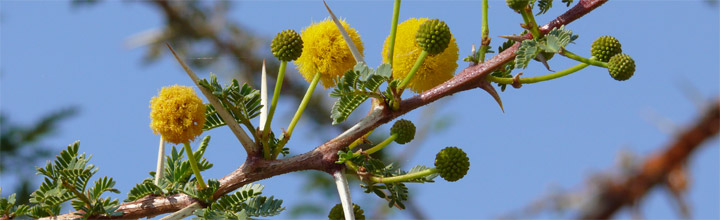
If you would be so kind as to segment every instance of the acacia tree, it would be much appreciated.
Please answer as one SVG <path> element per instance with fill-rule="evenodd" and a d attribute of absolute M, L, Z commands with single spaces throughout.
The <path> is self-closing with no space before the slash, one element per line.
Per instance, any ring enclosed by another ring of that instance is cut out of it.
<path fill-rule="evenodd" d="M 346 218 L 353 216 L 343 174 L 356 175 L 365 181 L 365 190 L 388 200 L 390 205 L 401 207 L 408 194 L 403 182 L 430 182 L 438 174 L 450 182 L 462 177 L 468 169 L 467 156 L 459 148 L 447 148 L 439 153 L 434 168 L 417 167 L 407 172 L 394 169 L 372 158 L 371 154 L 393 141 L 403 143 L 413 140 L 414 128 L 410 122 L 403 120 L 396 122 L 387 140 L 367 150 L 351 152 L 374 129 L 406 113 L 452 94 L 478 88 L 486 90 L 502 104 L 491 82 L 496 83 L 502 88 L 554 79 L 577 71 L 589 65 L 607 67 L 614 79 L 625 80 L 632 76 L 634 64 L 630 56 L 620 53 L 619 43 L 613 38 L 601 38 L 593 48 L 593 58 L 583 58 L 564 49 L 576 36 L 562 26 L 600 6 L 605 1 L 581 1 L 555 20 L 541 27 L 535 23 L 532 10 L 543 12 L 551 5 L 546 2 L 508 1 L 508 5 L 522 15 L 528 33 L 510 37 L 497 56 L 485 60 L 490 41 L 485 30 L 483 45 L 467 59 L 472 65 L 454 76 L 439 70 L 427 71 L 429 66 L 447 64 L 449 61 L 436 61 L 432 58 L 448 58 L 441 53 L 452 54 L 454 41 L 448 27 L 440 20 L 416 20 L 398 25 L 399 0 L 397 1 L 392 31 L 388 41 L 386 63 L 374 69 L 364 64 L 360 46 L 353 38 L 352 29 L 337 19 L 316 26 L 319 32 L 312 36 L 310 28 L 303 31 L 303 36 L 294 31 L 282 31 L 273 42 L 273 53 L 281 62 L 272 100 L 265 97 L 266 87 L 259 91 L 235 81 L 231 85 L 221 86 L 215 78 L 200 80 L 176 53 L 172 52 L 210 104 L 203 105 L 190 89 L 173 87 L 164 89 L 153 102 L 153 129 L 162 135 L 165 141 L 184 145 L 188 160 L 184 161 L 182 153 L 174 149 L 163 163 L 164 153 L 160 153 L 159 168 L 152 179 L 146 180 L 131 191 L 125 204 L 100 196 L 104 191 L 116 192 L 112 178 L 102 178 L 92 187 L 86 186 L 96 169 L 87 163 L 89 158 L 79 154 L 77 142 L 62 152 L 57 161 L 38 170 L 48 178 L 34 195 L 34 207 L 19 206 L 9 217 L 26 214 L 32 217 L 54 216 L 59 214 L 59 205 L 70 200 L 77 212 L 59 217 L 102 217 L 135 218 L 174 212 L 173 218 L 194 214 L 205 218 L 261 216 L 274 215 L 282 211 L 281 200 L 259 196 L 260 187 L 252 182 L 295 171 L 308 170 L 323 170 L 336 178 L 343 203 Z M 315 87 L 320 82 L 326 87 L 336 87 L 331 94 L 339 99 L 331 111 L 334 122 L 344 121 L 362 101 L 373 99 L 373 108 L 366 117 L 339 136 L 306 153 L 282 159 L 276 159 L 286 153 L 285 146 Z M 188 142 L 203 131 L 228 125 L 247 152 L 247 160 L 239 169 L 218 180 L 204 181 L 200 172 L 213 166 L 201 157 L 210 139 L 206 137 L 194 152 Z M 270 127 L 287 63 L 296 59 L 301 67 L 301 73 L 312 83 L 287 131 L 274 133 Z M 556 53 L 582 62 L 575 67 L 543 76 L 526 78 L 511 74 L 514 68 L 524 68 L 533 58 L 543 62 L 553 57 Z M 404 45 L 406 50 L 421 49 L 408 61 L 397 61 L 392 50 L 402 51 Z M 315 46 L 310 44 L 334 33 L 336 41 Z M 402 100 L 401 95 L 405 88 L 418 92 L 416 96 Z M 323 46 L 330 47 L 327 54 L 307 51 Z M 328 65 L 323 56 L 345 58 Z M 249 120 L 257 116 L 262 120 L 257 126 Z M 403 24 L 414 27 L 403 30 Z M 457 45 L 453 54 L 457 60 Z"/>

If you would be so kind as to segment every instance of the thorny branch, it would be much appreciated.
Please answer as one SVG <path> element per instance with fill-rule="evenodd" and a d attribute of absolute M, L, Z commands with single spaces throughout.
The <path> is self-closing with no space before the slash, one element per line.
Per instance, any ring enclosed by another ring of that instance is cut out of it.
<path fill-rule="evenodd" d="M 513 60 L 520 43 L 518 43 L 484 63 L 468 67 L 463 70 L 453 78 L 438 86 L 401 102 L 399 111 L 392 111 L 381 106 L 373 109 L 371 113 L 355 125 L 337 137 L 306 153 L 285 159 L 268 161 L 258 157 L 251 156 L 237 169 L 220 180 L 220 187 L 214 196 L 219 197 L 233 191 L 246 184 L 279 175 L 302 170 L 318 170 L 330 173 L 342 167 L 335 163 L 338 151 L 371 130 L 413 110 L 433 102 L 439 99 L 459 92 L 476 88 L 480 86 L 486 76 L 504 64 Z M 181 194 L 164 197 L 146 197 L 133 202 L 123 203 L 118 210 L 124 214 L 114 218 L 138 218 L 157 215 L 176 211 L 195 202 L 191 197 Z M 606 2 L 608 0 L 580 0 L 575 6 L 554 20 L 542 27 L 540 31 L 547 32 L 553 28 L 565 25 L 583 16 Z M 71 219 L 77 216 L 73 213 L 45 218 L 48 219 Z M 164 1 L 155 1 L 160 4 Z"/>

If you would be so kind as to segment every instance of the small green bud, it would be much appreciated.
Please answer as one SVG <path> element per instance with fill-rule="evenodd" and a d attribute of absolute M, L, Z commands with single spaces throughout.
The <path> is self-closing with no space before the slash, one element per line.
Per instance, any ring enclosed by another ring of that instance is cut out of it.
<path fill-rule="evenodd" d="M 397 138 L 394 140 L 399 144 L 404 144 L 409 142 L 413 140 L 415 135 L 416 129 L 416 128 L 412 122 L 408 120 L 402 119 L 396 121 L 395 124 L 394 124 L 391 129 L 391 134 L 397 134 Z"/>
<path fill-rule="evenodd" d="M 507 5 L 512 9 L 516 11 L 520 11 L 524 9 L 529 3 L 529 0 L 506 0 Z"/>
<path fill-rule="evenodd" d="M 416 41 L 419 46 L 430 55 L 435 55 L 443 52 L 447 48 L 452 36 L 449 28 L 445 22 L 438 19 L 431 19 L 426 21 L 420 26 L 416 35 Z"/>
<path fill-rule="evenodd" d="M 595 57 L 600 61 L 605 62 L 609 62 L 610 58 L 622 52 L 621 44 L 615 37 L 609 36 L 601 36 L 594 41 L 591 48 L 591 55 Z"/>
<path fill-rule="evenodd" d="M 334 206 L 329 213 L 328 218 L 332 220 L 344 220 L 344 214 L 342 206 L 343 205 L 339 203 Z M 365 211 L 361 209 L 361 207 L 356 204 L 353 204 L 353 206 L 354 216 L 356 220 L 365 220 L 364 212 Z"/>
<path fill-rule="evenodd" d="M 611 58 L 608 62 L 608 70 L 610 74 L 615 80 L 622 81 L 626 80 L 632 77 L 635 71 L 635 64 L 633 59 L 629 55 L 625 54 L 617 54 Z"/>
<path fill-rule="evenodd" d="M 466 153 L 462 149 L 455 147 L 446 147 L 437 154 L 435 161 L 435 166 L 438 171 L 439 175 L 444 179 L 451 182 L 457 181 L 466 175 L 470 165 L 469 159 Z"/>
<path fill-rule="evenodd" d="M 271 44 L 271 50 L 273 55 L 281 61 L 292 61 L 297 59 L 302 54 L 303 46 L 303 42 L 300 35 L 296 31 L 289 29 L 281 32 L 276 35 Z"/>

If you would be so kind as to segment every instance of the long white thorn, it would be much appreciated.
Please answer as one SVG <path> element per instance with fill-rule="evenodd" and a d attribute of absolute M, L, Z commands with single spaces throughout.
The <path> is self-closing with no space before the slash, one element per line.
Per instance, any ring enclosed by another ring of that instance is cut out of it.
<path fill-rule="evenodd" d="M 261 102 L 262 108 L 261 106 L 260 114 L 259 123 L 261 131 L 262 131 L 262 127 L 265 123 L 267 119 L 268 113 L 268 97 L 267 92 L 268 94 L 266 63 L 264 59 L 263 62 L 261 80 Z"/>
<path fill-rule="evenodd" d="M 161 135 L 160 139 L 158 152 L 158 156 L 156 168 L 156 172 L 154 182 L 155 185 L 159 185 L 159 182 L 163 175 L 164 168 L 165 148 L 165 142 Z"/>
<path fill-rule="evenodd" d="M 364 62 L 364 58 L 357 48 L 356 46 L 343 26 L 339 20 L 331 10 L 325 1 L 326 0 L 322 0 L 329 13 L 334 22 L 338 28 L 343 37 L 343 38 L 350 49 L 352 54 L 355 59 L 357 63 Z"/>
<path fill-rule="evenodd" d="M 345 218 L 347 220 L 355 220 L 353 209 L 353 205 L 350 194 L 348 182 L 343 173 L 343 170 L 339 170 L 332 173 L 335 180 L 335 183 L 338 189 L 339 195 L 343 209 Z"/>

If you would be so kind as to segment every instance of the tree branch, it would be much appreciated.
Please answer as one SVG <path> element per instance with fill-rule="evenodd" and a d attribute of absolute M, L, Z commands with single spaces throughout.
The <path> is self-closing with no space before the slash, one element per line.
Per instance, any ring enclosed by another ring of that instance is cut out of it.
<path fill-rule="evenodd" d="M 337 137 L 306 153 L 285 159 L 268 161 L 255 156 L 249 156 L 243 165 L 220 180 L 220 187 L 214 196 L 218 198 L 248 183 L 292 172 L 304 170 L 318 170 L 330 173 L 341 165 L 336 164 L 338 151 L 369 131 L 396 118 L 422 106 L 429 104 L 441 98 L 463 91 L 473 89 L 479 86 L 486 76 L 504 64 L 514 59 L 519 43 L 516 44 L 484 63 L 467 67 L 450 80 L 432 89 L 402 101 L 398 111 L 392 111 L 379 106 L 373 109 L 370 114 L 355 125 Z M 124 211 L 123 215 L 113 218 L 137 218 L 162 214 L 176 211 L 197 201 L 183 194 L 164 197 L 148 197 L 132 202 L 121 204 L 119 211 Z M 540 30 L 546 33 L 553 28 L 565 25 L 581 17 L 606 2 L 608 0 L 580 0 L 575 6 L 551 22 L 543 26 Z M 70 219 L 76 217 L 73 213 L 52 217 L 53 219 Z"/>
<path fill-rule="evenodd" d="M 655 186 L 663 182 L 664 178 L 676 167 L 682 164 L 705 141 L 717 135 L 720 128 L 720 100 L 716 100 L 712 105 L 710 109 L 706 111 L 704 115 L 700 117 L 694 125 L 683 132 L 664 148 L 665 150 L 652 156 L 645 161 L 638 173 L 623 180 L 615 182 L 608 182 L 598 195 L 597 201 L 596 205 L 580 214 L 579 219 L 607 219 L 611 217 L 621 208 L 626 205 L 629 205 L 641 199 Z"/>

